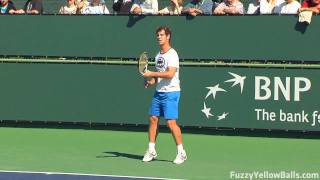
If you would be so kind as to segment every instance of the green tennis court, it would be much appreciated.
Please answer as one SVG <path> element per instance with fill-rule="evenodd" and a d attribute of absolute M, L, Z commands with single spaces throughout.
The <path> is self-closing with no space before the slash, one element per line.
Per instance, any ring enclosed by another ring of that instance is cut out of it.
<path fill-rule="evenodd" d="M 1 127 L 0 132 L 1 141 L 0 146 L 1 151 L 0 156 L 0 170 L 16 171 L 57 172 L 98 174 L 149 177 L 184 179 L 231 179 L 230 172 L 241 172 L 266 171 L 270 172 L 293 171 L 300 173 L 319 173 L 319 153 L 320 145 L 315 135 L 301 134 L 289 137 L 286 133 L 280 133 L 277 138 L 273 136 L 278 133 L 262 132 L 257 134 L 253 132 L 239 133 L 235 131 L 221 132 L 214 130 L 201 130 L 185 132 L 184 137 L 185 147 L 188 153 L 188 160 L 183 165 L 175 165 L 171 162 L 175 156 L 175 146 L 170 133 L 164 132 L 159 134 L 157 148 L 159 155 L 157 160 L 144 164 L 141 159 L 147 146 L 147 133 L 141 128 L 131 127 L 132 131 L 123 131 L 126 127 L 119 127 L 115 130 L 105 129 L 76 128 L 76 129 L 49 128 Z"/>

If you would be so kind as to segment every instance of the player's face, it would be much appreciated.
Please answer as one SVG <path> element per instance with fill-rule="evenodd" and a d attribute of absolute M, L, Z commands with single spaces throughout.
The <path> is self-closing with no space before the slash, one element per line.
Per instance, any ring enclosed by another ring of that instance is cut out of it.
<path fill-rule="evenodd" d="M 166 36 L 168 35 L 166 35 L 164 30 L 162 30 L 157 33 L 157 38 L 159 45 L 163 45 L 164 44 L 169 43 L 170 37 L 170 35 Z"/>

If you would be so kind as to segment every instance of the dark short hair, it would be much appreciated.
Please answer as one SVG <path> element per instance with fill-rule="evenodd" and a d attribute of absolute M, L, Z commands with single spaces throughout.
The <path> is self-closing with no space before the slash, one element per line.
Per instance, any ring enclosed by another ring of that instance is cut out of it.
<path fill-rule="evenodd" d="M 156 33 L 156 34 L 161 31 L 164 30 L 164 31 L 166 35 L 166 36 L 170 35 L 170 41 L 171 39 L 171 33 L 172 35 L 170 28 L 166 26 L 161 26 L 157 28 Z"/>

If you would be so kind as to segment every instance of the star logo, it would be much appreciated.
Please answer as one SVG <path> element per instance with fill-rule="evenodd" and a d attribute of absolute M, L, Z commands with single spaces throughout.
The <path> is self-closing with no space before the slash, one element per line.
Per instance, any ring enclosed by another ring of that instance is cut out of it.
<path fill-rule="evenodd" d="M 207 118 L 208 119 L 211 117 L 209 116 L 213 116 L 210 111 L 211 111 L 211 108 L 207 108 L 205 103 L 204 101 L 203 108 L 201 111 L 205 114 L 205 115 Z"/>
<path fill-rule="evenodd" d="M 235 78 L 224 81 L 226 82 L 233 82 L 232 87 L 233 87 L 238 84 L 240 85 L 241 93 L 242 94 L 244 83 L 245 78 L 246 80 L 246 76 L 241 76 L 234 73 L 229 72 L 229 74 L 233 76 Z"/>
<path fill-rule="evenodd" d="M 228 72 L 233 78 L 226 80 L 222 80 L 222 82 L 228 82 L 226 83 L 232 82 L 233 84 L 229 88 L 228 91 L 226 89 L 226 88 L 219 87 L 219 84 L 217 84 L 213 86 L 205 87 L 210 90 L 207 93 L 203 102 L 203 108 L 201 111 L 206 117 L 209 120 L 213 115 L 211 112 L 211 108 L 207 107 L 207 105 L 212 105 L 213 103 L 215 107 L 217 107 L 217 103 L 222 102 L 223 102 L 223 99 L 219 100 L 221 99 L 216 100 L 216 96 L 219 95 L 219 97 L 221 93 L 217 93 L 220 92 L 235 92 L 233 91 L 229 91 L 229 89 L 233 88 L 235 86 L 239 84 L 241 95 L 244 89 L 244 84 L 246 77 L 247 76 L 242 76 L 238 74 L 230 72 Z M 221 114 L 214 117 L 218 117 L 216 118 L 212 118 L 219 121 L 224 120 L 226 120 L 228 116 L 231 113 L 220 110 L 219 107 L 217 108 L 215 108 L 215 114 Z M 207 98 L 212 95 L 213 99 L 207 99 Z M 226 107 L 229 108 L 229 106 Z M 221 111 L 220 112 L 216 112 L 219 111 Z"/>
<path fill-rule="evenodd" d="M 218 119 L 216 120 L 221 120 L 226 118 L 226 116 L 230 113 L 225 113 L 225 111 L 222 115 L 218 116 Z"/>
<path fill-rule="evenodd" d="M 219 88 L 219 84 L 215 85 L 217 86 L 211 87 L 205 87 L 210 90 L 209 91 L 206 96 L 205 99 L 211 95 L 212 93 L 213 99 L 215 99 L 216 93 L 220 91 L 226 92 L 227 91 L 221 88 Z"/>

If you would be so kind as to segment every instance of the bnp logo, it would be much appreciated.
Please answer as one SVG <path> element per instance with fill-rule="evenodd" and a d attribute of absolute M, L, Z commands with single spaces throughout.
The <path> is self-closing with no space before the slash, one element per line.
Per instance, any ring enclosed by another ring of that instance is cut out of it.
<path fill-rule="evenodd" d="M 292 78 L 290 77 L 286 77 L 284 82 L 279 78 L 281 77 L 275 77 L 272 79 L 268 77 L 264 76 L 255 76 L 255 99 L 258 100 L 268 100 L 272 98 L 277 101 L 281 98 L 280 94 L 283 94 L 282 95 L 286 101 L 292 101 L 290 100 L 299 101 L 301 100 L 301 93 L 308 91 L 311 89 L 311 82 L 308 78 L 302 77 L 296 77 Z M 270 87 L 272 82 L 273 84 L 273 88 Z M 273 89 L 273 93 L 272 95 L 272 91 Z"/>
<path fill-rule="evenodd" d="M 311 82 L 308 78 L 302 77 L 287 77 L 283 78 L 277 77 L 255 76 L 254 79 L 254 101 L 265 101 L 269 100 L 276 101 L 282 100 L 289 101 L 301 101 L 301 94 L 306 92 L 311 89 Z M 231 75 L 230 79 L 224 80 L 224 84 L 220 86 L 219 83 L 206 87 L 207 91 L 203 104 L 201 111 L 207 119 L 223 120 L 227 118 L 230 112 L 214 112 L 213 107 L 208 106 L 209 102 L 215 102 L 216 98 L 219 94 L 226 93 L 236 86 L 240 89 L 239 96 L 241 96 L 243 92 L 246 80 L 246 76 L 230 72 L 227 72 Z M 228 83 L 232 83 L 229 87 Z"/>

